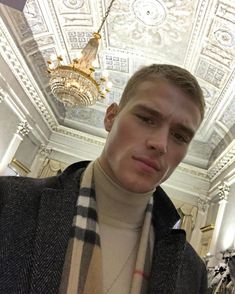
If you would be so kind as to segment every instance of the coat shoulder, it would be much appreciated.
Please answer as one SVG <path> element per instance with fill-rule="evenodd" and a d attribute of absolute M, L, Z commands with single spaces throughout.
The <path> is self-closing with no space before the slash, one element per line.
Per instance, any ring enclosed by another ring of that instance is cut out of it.
<path fill-rule="evenodd" d="M 206 267 L 203 261 L 199 256 L 191 245 L 187 242 L 186 241 L 185 248 L 182 262 L 182 266 L 181 270 L 179 274 L 180 275 L 179 280 L 184 281 L 185 281 L 185 283 L 180 285 L 179 293 L 206 294 L 207 292 L 207 274 Z M 189 289 L 183 289 L 188 286 L 189 286 Z M 192 292 L 187 292 L 187 291 L 191 291 Z"/>
<path fill-rule="evenodd" d="M 3 176 L 4 177 L 0 177 L 0 209 L 8 203 L 16 202 L 26 195 L 30 195 L 29 199 L 31 199 L 36 198 L 40 191 L 44 188 L 48 187 L 57 186 L 58 182 L 57 177 L 46 178 L 44 179 L 40 179 L 25 177 Z"/>

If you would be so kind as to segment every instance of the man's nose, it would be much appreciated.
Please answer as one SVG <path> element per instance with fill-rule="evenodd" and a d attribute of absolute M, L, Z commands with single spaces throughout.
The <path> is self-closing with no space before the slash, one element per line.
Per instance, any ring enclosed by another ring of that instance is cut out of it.
<path fill-rule="evenodd" d="M 169 134 L 169 130 L 166 128 L 159 128 L 159 129 L 154 131 L 147 139 L 146 143 L 148 148 L 156 150 L 158 154 L 162 156 L 163 155 L 167 153 L 168 142 Z"/>

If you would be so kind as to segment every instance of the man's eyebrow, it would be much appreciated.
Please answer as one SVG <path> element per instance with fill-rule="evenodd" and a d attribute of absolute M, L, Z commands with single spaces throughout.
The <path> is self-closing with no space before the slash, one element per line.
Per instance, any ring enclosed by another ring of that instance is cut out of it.
<path fill-rule="evenodd" d="M 160 117 L 164 118 L 164 116 L 157 110 L 151 108 L 143 104 L 139 104 L 137 105 L 136 105 L 132 108 L 135 110 L 142 111 L 147 113 L 153 116 Z"/>
<path fill-rule="evenodd" d="M 191 138 L 193 138 L 195 134 L 195 131 L 189 127 L 186 126 L 181 124 L 176 124 L 176 127 L 186 133 L 187 133 L 187 135 Z"/>
<path fill-rule="evenodd" d="M 142 111 L 151 115 L 151 116 L 164 119 L 164 115 L 160 112 L 157 110 L 151 108 L 143 104 L 140 104 L 133 107 L 134 111 Z M 190 138 L 193 138 L 195 134 L 195 131 L 191 128 L 187 126 L 180 123 L 178 123 L 174 126 L 179 129 L 186 133 L 187 133 L 188 136 L 190 136 Z"/>

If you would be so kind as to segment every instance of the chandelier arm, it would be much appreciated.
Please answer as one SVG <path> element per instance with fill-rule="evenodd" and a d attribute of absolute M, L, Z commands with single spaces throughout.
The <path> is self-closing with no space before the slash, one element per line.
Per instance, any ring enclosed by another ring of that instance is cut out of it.
<path fill-rule="evenodd" d="M 105 11 L 105 15 L 104 18 L 103 18 L 100 26 L 97 32 L 98 33 L 100 33 L 101 29 L 102 29 L 103 25 L 106 20 L 108 16 L 114 1 L 116 0 L 111 0 L 110 4 L 106 12 Z"/>

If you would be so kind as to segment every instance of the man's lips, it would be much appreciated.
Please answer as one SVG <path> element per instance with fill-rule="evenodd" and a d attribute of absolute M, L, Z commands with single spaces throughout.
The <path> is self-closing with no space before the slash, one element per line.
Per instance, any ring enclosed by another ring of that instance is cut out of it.
<path fill-rule="evenodd" d="M 160 171 L 161 169 L 160 165 L 156 162 L 150 159 L 143 157 L 139 157 L 133 156 L 134 160 L 136 160 L 155 170 L 156 171 Z"/>

